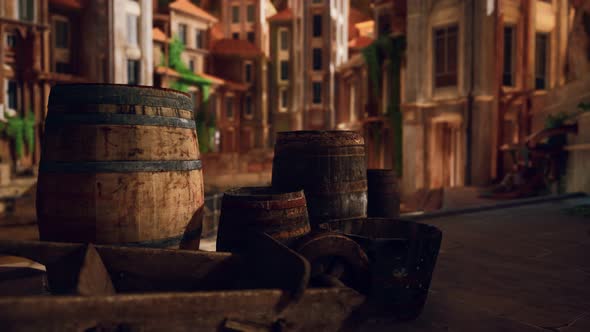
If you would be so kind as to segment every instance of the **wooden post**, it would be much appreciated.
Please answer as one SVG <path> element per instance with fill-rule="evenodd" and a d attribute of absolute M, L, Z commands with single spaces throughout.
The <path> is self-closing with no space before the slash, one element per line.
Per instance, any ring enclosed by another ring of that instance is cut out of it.
<path fill-rule="evenodd" d="M 496 12 L 495 18 L 496 34 L 496 44 L 495 81 L 496 85 L 495 98 L 497 102 L 497 124 L 495 149 L 492 151 L 495 158 L 496 166 L 491 168 L 496 171 L 492 174 L 492 178 L 500 179 L 503 175 L 504 156 L 502 151 L 499 150 L 503 143 L 504 133 L 504 115 L 506 111 L 505 106 L 502 101 L 502 89 L 503 81 L 502 77 L 504 64 L 504 20 L 501 5 L 502 1 L 495 0 Z"/>

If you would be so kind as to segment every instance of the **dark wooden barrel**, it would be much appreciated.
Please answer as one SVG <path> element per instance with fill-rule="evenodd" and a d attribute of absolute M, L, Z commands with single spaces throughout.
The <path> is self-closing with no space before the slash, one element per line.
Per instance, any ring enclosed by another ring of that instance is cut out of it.
<path fill-rule="evenodd" d="M 398 181 L 397 177 L 394 171 L 390 169 L 369 169 L 367 172 L 367 196 L 368 200 L 367 205 L 367 216 L 370 217 L 393 218 L 398 217 L 400 212 L 400 195 Z"/>
<path fill-rule="evenodd" d="M 296 239 L 309 233 L 310 228 L 305 197 L 303 191 L 287 192 L 278 191 L 268 187 L 245 187 L 225 191 L 222 201 L 217 241 L 217 251 L 241 252 L 248 247 L 249 233 L 254 232 L 262 232 L 266 233 L 278 241 L 288 246 Z"/>
<path fill-rule="evenodd" d="M 326 231 L 341 233 L 351 238 L 361 246 L 368 256 L 371 279 L 369 283 L 368 302 L 372 315 L 392 317 L 402 320 L 409 320 L 414 319 L 421 313 L 427 298 L 442 239 L 442 232 L 434 226 L 395 218 L 367 218 L 360 220 L 339 221 L 322 224 L 321 228 Z"/>
<path fill-rule="evenodd" d="M 312 228 L 326 221 L 366 217 L 367 199 L 367 190 L 364 138 L 356 132 L 348 131 L 294 131 L 292 132 L 279 132 L 276 140 L 272 176 L 272 186 L 280 190 L 290 191 L 303 189 L 307 200 L 309 216 Z"/>
<path fill-rule="evenodd" d="M 178 91 L 135 86 L 100 84 L 76 84 L 53 86 L 50 95 L 41 155 L 37 196 L 37 214 L 41 240 L 67 242 L 90 242 L 102 244 L 119 244 L 154 247 L 179 247 L 187 249 L 198 249 L 200 239 L 204 197 L 202 173 L 191 97 Z"/>

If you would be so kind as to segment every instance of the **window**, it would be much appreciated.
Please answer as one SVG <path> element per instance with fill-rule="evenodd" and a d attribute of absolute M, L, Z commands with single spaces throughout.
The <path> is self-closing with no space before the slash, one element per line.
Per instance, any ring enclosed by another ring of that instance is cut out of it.
<path fill-rule="evenodd" d="M 135 85 L 139 84 L 139 80 L 140 62 L 137 60 L 128 60 L 127 63 L 128 83 L 130 85 Z"/>
<path fill-rule="evenodd" d="M 250 95 L 246 95 L 245 100 L 244 108 L 244 112 L 245 116 L 249 118 L 253 116 L 253 105 L 252 96 Z"/>
<path fill-rule="evenodd" d="M 204 46 L 205 42 L 204 43 L 205 34 L 203 30 L 197 29 L 195 31 L 195 45 L 197 49 L 201 49 L 205 47 Z"/>
<path fill-rule="evenodd" d="M 434 61 L 435 87 L 457 86 L 457 72 L 458 26 L 451 26 L 434 30 L 434 52 L 433 57 Z"/>
<path fill-rule="evenodd" d="M 58 73 L 69 73 L 70 67 L 68 63 L 60 62 L 56 62 L 55 67 L 55 71 Z"/>
<path fill-rule="evenodd" d="M 322 33 L 322 16 L 320 15 L 313 15 L 313 37 L 321 37 Z"/>
<path fill-rule="evenodd" d="M 312 85 L 313 95 L 312 102 L 315 104 L 320 104 L 322 101 L 322 83 L 320 82 L 313 82 Z"/>
<path fill-rule="evenodd" d="M 280 49 L 283 50 L 288 50 L 289 43 L 288 36 L 289 38 L 288 32 L 286 29 L 283 29 L 279 31 L 280 36 Z"/>
<path fill-rule="evenodd" d="M 240 13 L 239 6 L 232 6 L 232 23 L 239 23 L 240 21 Z"/>
<path fill-rule="evenodd" d="M 515 31 L 514 27 L 508 27 L 508 26 L 504 28 L 504 53 L 503 74 L 502 79 L 503 85 L 508 86 L 514 86 L 514 70 L 515 66 L 514 62 L 516 57 L 515 56 Z"/>
<path fill-rule="evenodd" d="M 138 16 L 129 14 L 127 16 L 127 40 L 129 45 L 138 45 Z"/>
<path fill-rule="evenodd" d="M 239 34 L 238 32 L 234 32 L 233 34 L 232 32 L 232 39 L 237 40 L 241 38 L 239 38 Z"/>
<path fill-rule="evenodd" d="M 251 43 L 255 43 L 255 32 L 251 32 L 253 31 L 247 33 L 247 40 Z"/>
<path fill-rule="evenodd" d="M 178 27 L 178 37 L 181 42 L 185 45 L 187 44 L 187 25 L 185 24 L 179 24 Z"/>
<path fill-rule="evenodd" d="M 19 0 L 18 3 L 18 7 L 19 19 L 25 21 L 34 21 L 35 11 L 34 4 L 35 6 L 35 0 Z"/>
<path fill-rule="evenodd" d="M 18 108 L 17 102 L 18 98 L 18 94 L 17 85 L 16 81 L 8 81 L 6 95 L 7 105 L 8 109 L 17 110 Z"/>
<path fill-rule="evenodd" d="M 244 67 L 245 77 L 245 81 L 249 83 L 252 81 L 252 63 L 245 63 L 245 69 Z"/>
<path fill-rule="evenodd" d="M 226 118 L 229 119 L 233 119 L 234 114 L 233 109 L 233 97 L 226 97 L 225 101 L 226 111 Z"/>
<path fill-rule="evenodd" d="M 281 89 L 280 94 L 280 106 L 279 110 L 282 111 L 286 111 L 286 110 L 288 106 L 288 90 L 286 89 Z"/>
<path fill-rule="evenodd" d="M 16 47 L 16 36 L 12 33 L 6 33 L 6 41 L 5 39 L 6 46 L 7 48 L 12 49 Z"/>
<path fill-rule="evenodd" d="M 288 61 L 284 60 L 280 61 L 280 80 L 288 80 L 289 78 L 289 65 Z"/>
<path fill-rule="evenodd" d="M 55 36 L 54 41 L 55 48 L 62 49 L 69 49 L 69 31 L 70 29 L 68 20 L 59 19 L 55 19 L 54 24 L 54 32 Z"/>
<path fill-rule="evenodd" d="M 322 50 L 319 48 L 314 48 L 313 51 L 313 70 L 321 70 L 322 68 Z"/>
<path fill-rule="evenodd" d="M 548 35 L 538 33 L 535 38 L 535 89 L 541 90 L 547 88 L 547 67 L 548 39 Z"/>
<path fill-rule="evenodd" d="M 251 4 L 247 6 L 247 22 L 254 22 L 255 18 L 255 6 L 252 4 Z"/>
<path fill-rule="evenodd" d="M 195 70 L 195 63 L 194 59 L 190 59 L 189 62 L 189 68 L 191 71 L 192 72 L 196 71 Z"/>

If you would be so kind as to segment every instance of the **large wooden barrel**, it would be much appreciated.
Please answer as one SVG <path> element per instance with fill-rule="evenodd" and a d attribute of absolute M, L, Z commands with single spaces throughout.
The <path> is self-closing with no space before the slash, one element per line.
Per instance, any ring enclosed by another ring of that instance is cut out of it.
<path fill-rule="evenodd" d="M 250 239 L 248 234 L 252 232 L 262 232 L 266 233 L 278 241 L 288 246 L 298 238 L 309 233 L 310 229 L 305 196 L 302 191 L 288 192 L 281 192 L 268 187 L 245 187 L 225 191 L 222 201 L 217 241 L 217 251 L 225 251 L 238 252 L 246 250 Z"/>
<path fill-rule="evenodd" d="M 364 138 L 356 132 L 348 131 L 294 131 L 292 132 L 279 132 L 276 140 L 272 176 L 272 186 L 280 190 L 290 191 L 303 189 L 307 200 L 309 216 L 312 228 L 326 221 L 366 217 L 367 199 L 367 190 Z"/>
<path fill-rule="evenodd" d="M 50 94 L 42 149 L 37 192 L 37 213 L 41 240 L 68 242 L 90 242 L 102 244 L 119 244 L 154 247 L 179 247 L 187 249 L 198 249 L 200 237 L 204 201 L 203 180 L 191 97 L 178 91 L 146 87 L 100 84 L 55 85 Z"/>
<path fill-rule="evenodd" d="M 399 217 L 400 207 L 400 195 L 398 181 L 397 177 L 394 171 L 390 169 L 369 169 L 367 172 L 367 181 L 368 191 L 367 195 L 368 199 L 367 212 L 367 216 L 369 217 L 392 218 Z"/>

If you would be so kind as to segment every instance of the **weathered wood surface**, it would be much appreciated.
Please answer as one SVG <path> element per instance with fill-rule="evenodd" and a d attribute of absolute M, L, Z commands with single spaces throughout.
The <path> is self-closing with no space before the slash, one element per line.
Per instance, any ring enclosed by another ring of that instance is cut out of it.
<path fill-rule="evenodd" d="M 354 308 L 360 305 L 363 300 L 362 296 L 349 288 L 334 288 L 330 289 L 308 289 L 298 303 L 278 313 L 276 309 L 282 301 L 283 292 L 279 290 L 233 291 L 189 293 L 159 293 L 127 295 L 82 297 L 76 296 L 60 297 L 8 297 L 0 298 L 0 325 L 3 331 L 80 331 L 100 325 L 115 325 L 143 331 L 218 331 L 228 319 L 233 321 L 242 322 L 246 326 L 256 325 L 264 327 L 270 332 L 275 324 L 281 320 L 286 331 L 337 331 Z"/>
<path fill-rule="evenodd" d="M 249 253 L 240 256 L 228 253 L 127 247 L 100 245 L 93 246 L 109 274 L 117 292 L 179 291 L 276 288 L 286 290 L 290 296 L 286 300 L 298 300 L 309 282 L 309 264 L 303 258 L 265 234 L 253 234 L 252 238 L 256 244 L 249 247 Z M 50 285 L 53 291 L 60 293 L 74 293 L 79 281 L 78 277 L 84 265 L 87 248 L 85 244 L 1 240 L 0 245 L 0 254 L 19 256 L 31 259 L 47 266 Z"/>
<path fill-rule="evenodd" d="M 324 284 L 334 283 L 334 279 L 338 280 L 344 284 L 359 291 L 365 291 L 369 284 L 370 278 L 368 257 L 358 244 L 344 235 L 330 232 L 317 232 L 317 231 L 300 239 L 293 245 L 293 249 L 302 256 L 309 261 L 311 268 L 311 275 L 312 283 Z"/>
<path fill-rule="evenodd" d="M 398 179 L 394 171 L 390 169 L 369 169 L 367 172 L 367 196 L 368 200 L 367 205 L 367 217 L 390 218 L 394 218 L 399 217 L 400 209 L 400 195 Z"/>
<path fill-rule="evenodd" d="M 147 289 L 153 291 L 175 288 L 173 293 L 118 294 L 114 295 L 23 297 L 0 297 L 0 325 L 3 331 L 82 331 L 89 328 L 104 327 L 148 331 L 212 331 L 236 329 L 240 331 L 275 331 L 280 326 L 286 331 L 337 331 L 349 316 L 365 299 L 352 289 L 339 287 L 307 290 L 310 268 L 307 261 L 266 234 L 254 233 L 252 237 L 256 244 L 250 247 L 248 252 L 240 256 L 228 253 L 210 253 L 195 251 L 120 247 L 99 245 L 94 246 L 118 291 L 121 286 L 121 278 L 133 274 L 134 291 L 139 291 L 145 279 L 159 287 Z M 0 253 L 20 255 L 46 262 L 69 262 L 79 267 L 77 259 L 71 260 L 71 254 L 87 248 L 81 244 L 10 241 L 0 241 Z M 191 276 L 193 290 L 203 288 L 204 292 L 176 292 L 180 290 L 189 290 Z M 105 289 L 93 288 L 92 293 L 104 293 Z"/>
<path fill-rule="evenodd" d="M 298 238 L 309 233 L 310 227 L 305 197 L 303 191 L 289 192 L 280 192 L 268 187 L 245 187 L 225 191 L 222 201 L 217 240 L 217 251 L 226 251 L 239 252 L 253 241 L 247 237 L 247 232 L 264 232 L 283 244 L 288 245 Z"/>
<path fill-rule="evenodd" d="M 362 136 L 357 133 L 348 131 L 296 131 L 278 133 L 273 164 L 272 186 L 280 190 L 292 191 L 303 189 L 306 197 L 311 225 L 313 229 L 320 223 L 328 220 L 358 218 L 366 216 L 367 198 L 366 167 L 364 141 Z"/>
<path fill-rule="evenodd" d="M 192 117 L 192 102 L 187 95 L 169 90 L 117 85 L 85 84 L 79 85 L 58 85 L 52 89 L 49 101 L 38 183 L 37 200 L 37 212 L 41 238 L 48 241 L 89 242 L 104 244 L 130 243 L 141 246 L 164 247 L 181 247 L 185 249 L 198 249 L 204 202 L 203 182 L 195 124 Z"/>

